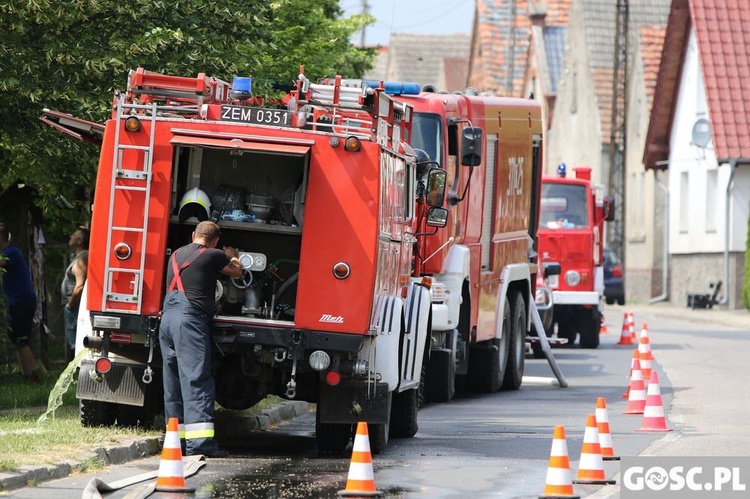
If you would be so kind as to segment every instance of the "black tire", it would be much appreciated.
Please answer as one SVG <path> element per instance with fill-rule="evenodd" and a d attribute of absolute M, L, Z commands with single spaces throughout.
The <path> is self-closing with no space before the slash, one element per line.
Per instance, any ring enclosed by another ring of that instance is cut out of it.
<path fill-rule="evenodd" d="M 625 300 L 624 297 L 619 297 L 617 300 L 617 304 L 619 305 L 623 305 L 625 304 Z"/>
<path fill-rule="evenodd" d="M 348 423 L 320 423 L 320 411 L 319 407 L 316 413 L 316 430 L 315 434 L 319 454 L 338 454 L 344 452 L 352 439 L 353 429 L 353 425 Z"/>
<path fill-rule="evenodd" d="M 390 423 L 390 437 L 395 438 L 411 438 L 415 436 L 418 430 L 418 408 L 419 404 L 418 389 L 412 389 L 393 395 Z"/>
<path fill-rule="evenodd" d="M 502 385 L 508 360 L 509 340 L 510 334 L 506 334 L 511 330 L 511 310 L 507 299 L 506 300 L 503 313 L 503 329 L 504 333 L 501 338 L 497 338 L 471 349 L 470 355 L 469 376 L 471 387 L 479 392 L 492 393 L 499 391 Z"/>
<path fill-rule="evenodd" d="M 452 352 L 448 349 L 436 349 L 431 352 L 427 372 L 427 396 L 430 401 L 439 402 L 446 402 L 452 400 L 455 394 L 456 389 L 455 384 L 455 363 Z"/>
<path fill-rule="evenodd" d="M 388 444 L 390 431 L 391 413 L 393 397 L 393 392 L 388 392 L 386 401 L 388 409 L 388 422 L 384 424 L 368 424 L 368 430 L 371 452 L 373 454 L 380 454 L 384 452 Z"/>
<path fill-rule="evenodd" d="M 116 404 L 116 408 L 117 422 L 118 426 L 129 428 L 141 428 L 148 429 L 163 428 L 167 422 L 162 421 L 156 422 L 156 416 L 164 413 L 164 405 L 163 386 L 161 378 L 161 371 L 155 371 L 152 382 L 144 386 L 144 406 L 134 406 L 122 404 Z"/>
<path fill-rule="evenodd" d="M 601 315 L 597 308 L 589 312 L 582 312 L 578 319 L 578 327 L 580 334 L 580 344 L 582 348 L 590 349 L 594 349 L 598 348 L 600 341 Z"/>
<path fill-rule="evenodd" d="M 87 427 L 92 427 L 111 426 L 115 424 L 117 412 L 116 411 L 116 404 L 90 400 L 79 400 L 79 415 L 82 426 Z"/>
<path fill-rule="evenodd" d="M 574 345 L 576 340 L 577 334 L 576 323 L 572 320 L 567 310 L 566 312 L 560 315 L 557 320 L 558 326 L 558 337 L 568 339 L 566 346 L 570 347 Z"/>
<path fill-rule="evenodd" d="M 521 293 L 517 291 L 513 291 L 509 296 L 511 304 L 511 328 L 505 332 L 509 334 L 509 338 L 508 359 L 502 383 L 502 389 L 507 390 L 518 390 L 522 383 L 525 364 L 525 345 L 527 326 L 526 304 Z"/>
<path fill-rule="evenodd" d="M 606 300 L 606 304 L 607 304 L 611 305 L 615 303 L 615 299 L 610 297 L 608 297 L 604 300 Z M 623 303 L 619 303 L 620 300 L 617 300 L 619 305 Z"/>

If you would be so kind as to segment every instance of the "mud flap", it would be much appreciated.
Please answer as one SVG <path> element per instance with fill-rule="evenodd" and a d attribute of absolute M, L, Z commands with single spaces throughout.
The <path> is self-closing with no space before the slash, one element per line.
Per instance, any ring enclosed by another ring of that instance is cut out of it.
<path fill-rule="evenodd" d="M 94 368 L 94 362 L 85 360 L 81 362 L 76 395 L 78 399 L 91 400 L 137 406 L 143 406 L 145 398 L 145 386 L 142 379 L 145 366 L 118 365 L 116 363 L 108 373 L 101 375 L 101 381 L 96 381 L 90 374 Z"/>
<path fill-rule="evenodd" d="M 390 410 L 388 393 L 389 389 L 388 385 L 382 382 L 369 387 L 366 382 L 347 382 L 343 381 L 338 385 L 333 387 L 322 383 L 318 407 L 321 423 L 355 423 L 359 421 L 366 421 L 372 424 L 387 424 L 389 420 Z"/>

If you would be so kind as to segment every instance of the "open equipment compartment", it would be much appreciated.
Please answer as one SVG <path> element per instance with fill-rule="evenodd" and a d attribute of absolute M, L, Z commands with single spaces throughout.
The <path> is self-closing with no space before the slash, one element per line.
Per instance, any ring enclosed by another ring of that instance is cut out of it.
<path fill-rule="evenodd" d="M 217 319 L 223 316 L 276 320 L 294 322 L 302 230 L 309 159 L 306 147 L 275 145 L 269 148 L 239 150 L 204 146 L 197 143 L 175 145 L 170 228 L 167 244 L 170 253 L 190 241 L 192 232 L 199 221 L 209 218 L 217 222 L 222 230 L 219 246 L 232 246 L 240 249 L 240 260 L 246 270 L 241 278 L 231 279 L 222 275 L 217 283 Z M 195 188 L 202 192 L 200 205 L 195 203 Z M 206 197 L 211 206 L 205 207 Z"/>

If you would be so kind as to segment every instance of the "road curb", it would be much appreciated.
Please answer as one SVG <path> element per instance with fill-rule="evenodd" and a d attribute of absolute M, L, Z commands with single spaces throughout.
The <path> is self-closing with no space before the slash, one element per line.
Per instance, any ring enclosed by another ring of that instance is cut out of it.
<path fill-rule="evenodd" d="M 66 477 L 77 471 L 84 469 L 91 460 L 97 460 L 107 466 L 120 464 L 158 454 L 163 447 L 163 437 L 148 437 L 120 443 L 114 446 L 97 448 L 79 457 L 75 460 L 54 464 L 47 464 L 35 466 L 24 466 L 13 472 L 0 472 L 0 493 Z M 249 414 L 232 411 L 218 411 L 217 416 L 217 440 L 245 436 L 252 432 L 265 431 L 282 422 L 299 416 L 309 411 L 309 403 L 301 401 L 285 401 L 258 414 Z M 231 420 L 231 424 L 221 424 L 226 423 Z"/>

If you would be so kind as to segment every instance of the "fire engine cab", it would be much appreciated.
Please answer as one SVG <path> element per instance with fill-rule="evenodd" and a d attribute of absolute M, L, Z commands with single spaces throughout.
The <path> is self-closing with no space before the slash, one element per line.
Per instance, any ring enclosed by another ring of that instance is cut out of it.
<path fill-rule="evenodd" d="M 587 167 L 574 167 L 575 177 L 568 177 L 565 164 L 560 163 L 557 176 L 545 176 L 542 181 L 542 192 L 539 231 L 539 250 L 541 264 L 556 263 L 560 264 L 560 274 L 548 277 L 553 296 L 553 322 L 557 323 L 558 337 L 566 339 L 572 345 L 580 335 L 580 345 L 585 348 L 598 348 L 604 295 L 603 256 L 604 222 L 613 220 L 609 202 L 591 182 L 591 169 Z M 546 332 L 547 336 L 554 334 L 551 327 Z"/>

